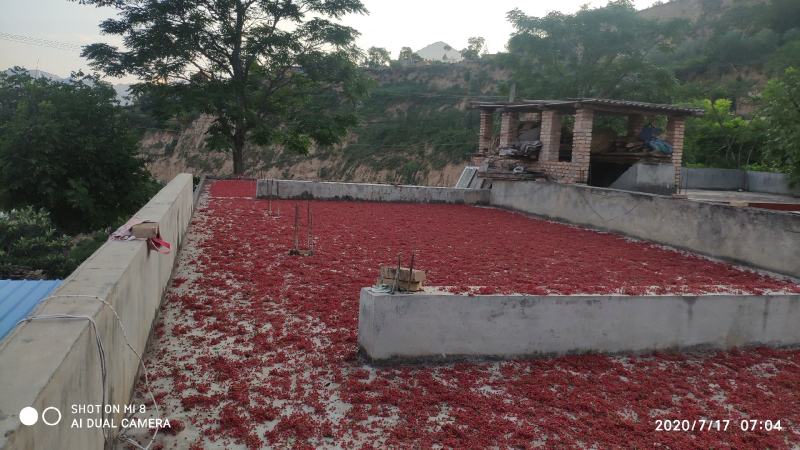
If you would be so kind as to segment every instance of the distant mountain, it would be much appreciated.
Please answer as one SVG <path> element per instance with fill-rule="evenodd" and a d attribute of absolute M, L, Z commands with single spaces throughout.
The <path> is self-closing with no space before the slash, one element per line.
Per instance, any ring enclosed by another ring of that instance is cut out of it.
<path fill-rule="evenodd" d="M 455 62 L 459 62 L 463 60 L 460 52 L 444 42 L 440 41 L 429 45 L 417 51 L 416 53 L 425 60 L 432 61 L 447 62 L 451 63 Z"/>
<path fill-rule="evenodd" d="M 63 82 L 65 79 L 51 73 L 38 70 L 27 70 L 27 72 L 31 77 L 36 78 L 46 78 L 55 81 Z M 8 69 L 3 72 L 6 74 L 12 74 L 14 69 Z"/>
<path fill-rule="evenodd" d="M 694 22 L 705 16 L 709 18 L 718 18 L 720 15 L 734 6 L 745 4 L 760 4 L 767 3 L 769 0 L 717 0 L 713 1 L 707 0 L 674 0 L 664 3 L 660 3 L 640 11 L 641 16 L 651 20 L 658 20 L 665 21 L 675 19 L 687 19 Z"/>
<path fill-rule="evenodd" d="M 130 84 L 119 83 L 121 84 L 111 84 L 117 95 L 118 99 L 122 105 L 127 105 L 131 103 L 126 97 L 130 88 Z M 60 82 L 65 82 L 67 79 L 45 71 L 37 70 L 27 70 L 27 73 L 34 78 L 46 78 L 53 81 Z M 13 69 L 8 69 L 3 72 L 9 74 L 13 73 Z"/>

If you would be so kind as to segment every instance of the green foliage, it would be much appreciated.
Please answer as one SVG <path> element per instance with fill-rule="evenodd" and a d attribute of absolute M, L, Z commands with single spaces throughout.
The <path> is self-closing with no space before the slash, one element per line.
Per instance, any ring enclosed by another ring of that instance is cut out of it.
<path fill-rule="evenodd" d="M 83 3 L 116 8 L 118 15 L 100 24 L 102 32 L 123 37 L 127 51 L 103 43 L 86 46 L 83 53 L 95 66 L 110 75 L 134 75 L 146 83 L 139 90 L 164 99 L 153 106 L 160 111 L 169 111 L 170 105 L 211 115 L 216 119 L 209 131 L 209 149 L 231 151 L 235 175 L 246 171 L 248 142 L 264 145 L 282 145 L 295 152 L 306 152 L 313 143 L 328 145 L 344 136 L 347 127 L 355 123 L 354 106 L 365 91 L 366 83 L 355 63 L 361 54 L 354 44 L 357 31 L 335 21 L 346 14 L 366 12 L 360 0 L 317 1 L 313 0 L 202 0 L 191 2 L 180 0 L 79 0 Z"/>
<path fill-rule="evenodd" d="M 760 114 L 767 127 L 766 133 L 768 140 L 766 159 L 773 167 L 777 167 L 788 173 L 794 184 L 800 182 L 800 70 L 790 67 L 781 78 L 774 79 L 769 82 L 762 96 L 763 105 Z"/>
<path fill-rule="evenodd" d="M 108 241 L 108 234 L 102 231 L 98 231 L 82 237 L 77 240 L 69 252 L 69 263 L 70 271 L 79 265 L 90 256 L 104 244 Z"/>
<path fill-rule="evenodd" d="M 363 106 L 362 115 L 371 118 L 353 131 L 358 141 L 347 144 L 341 151 L 341 163 L 329 176 L 333 178 L 348 179 L 356 167 L 365 166 L 377 171 L 385 170 L 397 173 L 397 177 L 386 181 L 409 183 L 419 182 L 431 170 L 438 170 L 450 163 L 466 161 L 477 141 L 478 119 L 477 112 L 458 109 L 459 98 L 467 99 L 453 94 L 435 93 L 416 83 L 394 83 L 389 86 L 377 87 Z M 414 98 L 402 112 L 391 112 L 402 98 Z M 428 92 L 427 96 L 419 95 L 424 91 Z"/>
<path fill-rule="evenodd" d="M 485 39 L 482 37 L 470 37 L 468 40 L 468 47 L 462 50 L 461 53 L 462 57 L 467 60 L 475 60 L 479 59 L 481 55 L 485 50 Z"/>
<path fill-rule="evenodd" d="M 332 180 L 351 180 L 368 176 L 377 181 L 401 183 L 420 183 L 434 170 L 439 170 L 450 164 L 462 164 L 468 160 L 476 145 L 479 126 L 477 111 L 466 108 L 467 102 L 494 87 L 494 82 L 488 71 L 492 69 L 488 64 L 454 65 L 447 64 L 397 68 L 377 74 L 377 84 L 359 108 L 359 114 L 366 118 L 354 129 L 347 143 L 335 148 L 317 148 L 313 156 L 326 164 L 316 173 L 320 178 Z M 302 158 L 283 152 L 265 151 L 262 156 L 268 166 L 284 169 L 302 162 Z"/>
<path fill-rule="evenodd" d="M 528 98 L 563 98 L 586 97 L 621 98 L 648 101 L 669 101 L 677 83 L 672 73 L 647 59 L 648 51 L 656 46 L 666 49 L 671 47 L 675 32 L 671 25 L 648 21 L 639 15 L 629 0 L 611 1 L 605 8 L 590 9 L 586 7 L 572 15 L 553 12 L 543 17 L 528 16 L 517 9 L 507 15 L 516 30 L 509 43 L 509 53 L 504 62 L 513 70 L 519 94 Z"/>
<path fill-rule="evenodd" d="M 14 74 L 0 74 L 0 207 L 11 208 L 31 205 L 48 210 L 56 224 L 65 231 L 76 232 L 101 228 L 134 211 L 153 195 L 157 188 L 136 156 L 139 137 L 130 131 L 127 114 L 117 103 L 114 90 L 96 77 L 75 74 L 71 80 L 64 83 L 32 78 L 18 68 Z"/>
<path fill-rule="evenodd" d="M 685 144 L 685 160 L 691 164 L 701 164 L 708 167 L 743 168 L 760 158 L 763 145 L 764 126 L 762 122 L 757 120 L 748 120 L 735 115 L 732 109 L 732 102 L 726 99 L 706 100 L 696 102 L 695 106 L 702 107 L 705 111 L 705 117 L 690 119 L 687 125 Z"/>
<path fill-rule="evenodd" d="M 416 64 L 422 61 L 422 58 L 409 47 L 402 47 L 402 48 L 399 54 L 398 61 L 403 64 Z"/>
<path fill-rule="evenodd" d="M 509 43 L 510 53 L 502 62 L 513 71 L 518 95 L 529 98 L 606 97 L 661 102 L 677 102 L 700 98 L 711 99 L 694 102 L 706 110 L 706 117 L 690 120 L 687 126 L 685 156 L 686 164 L 713 167 L 780 169 L 798 177 L 799 118 L 794 102 L 798 102 L 795 71 L 789 71 L 781 79 L 771 81 L 765 91 L 762 110 L 752 95 L 759 90 L 760 80 L 748 73 L 781 74 L 800 59 L 800 3 L 795 0 L 772 0 L 768 2 L 735 2 L 727 4 L 717 0 L 701 2 L 703 12 L 693 24 L 685 21 L 653 21 L 642 18 L 630 1 L 617 0 L 600 9 L 585 7 L 575 14 L 552 13 L 543 17 L 531 17 L 515 9 L 508 16 L 516 30 Z M 755 105 L 755 119 L 738 116 L 735 110 L 742 105 Z M 620 128 L 619 124 L 610 124 L 612 128 Z M 609 126 L 598 122 L 595 127 Z"/>
<path fill-rule="evenodd" d="M 367 52 L 367 54 L 364 62 L 364 66 L 371 69 L 380 69 L 388 67 L 391 60 L 390 52 L 384 48 L 374 47 L 370 47 Z"/>
<path fill-rule="evenodd" d="M 791 66 L 800 64 L 800 31 L 798 31 L 798 36 L 792 40 L 787 42 L 773 53 L 770 56 L 767 64 L 768 70 L 771 75 L 781 75 Z"/>
<path fill-rule="evenodd" d="M 7 211 L 0 211 L 0 279 L 7 278 L 40 278 L 44 277 L 55 278 L 63 277 L 70 272 L 72 267 L 68 255 L 68 250 L 71 246 L 69 237 L 57 233 L 46 210 L 29 207 Z"/>

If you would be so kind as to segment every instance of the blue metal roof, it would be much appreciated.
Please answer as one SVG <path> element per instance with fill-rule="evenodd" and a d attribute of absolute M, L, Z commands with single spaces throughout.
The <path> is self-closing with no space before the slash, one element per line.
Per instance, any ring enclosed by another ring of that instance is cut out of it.
<path fill-rule="evenodd" d="M 0 280 L 0 339 L 4 338 L 16 325 L 20 320 L 24 318 L 46 297 L 61 283 L 61 280 Z"/>

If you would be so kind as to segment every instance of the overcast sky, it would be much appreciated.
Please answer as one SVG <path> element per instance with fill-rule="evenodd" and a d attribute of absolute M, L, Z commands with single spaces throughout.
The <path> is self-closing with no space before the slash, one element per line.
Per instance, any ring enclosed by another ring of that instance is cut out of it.
<path fill-rule="evenodd" d="M 372 46 L 385 47 L 396 57 L 401 47 L 408 46 L 416 50 L 437 41 L 443 41 L 457 49 L 465 48 L 469 36 L 484 36 L 491 53 L 502 51 L 512 30 L 505 17 L 507 12 L 518 7 L 530 15 L 543 15 L 553 10 L 569 13 L 577 11 L 582 4 L 588 3 L 592 6 L 604 6 L 607 0 L 553 0 L 362 0 L 371 13 L 365 16 L 349 16 L 342 21 L 362 32 L 358 45 L 365 49 Z M 112 9 L 100 9 L 65 0 L 0 0 L 0 70 L 17 64 L 32 69 L 37 68 L 63 77 L 78 69 L 88 70 L 86 61 L 79 57 L 79 49 L 59 49 L 8 41 L 5 33 L 80 45 L 96 42 L 120 43 L 116 38 L 100 35 L 98 31 L 98 23 L 113 13 Z M 638 9 L 650 7 L 656 0 L 635 0 Z"/>

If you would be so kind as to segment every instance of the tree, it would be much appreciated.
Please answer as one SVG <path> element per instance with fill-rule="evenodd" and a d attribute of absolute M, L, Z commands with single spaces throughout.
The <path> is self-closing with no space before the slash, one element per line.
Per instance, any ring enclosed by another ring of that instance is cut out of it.
<path fill-rule="evenodd" d="M 733 110 L 733 104 L 731 100 L 722 98 L 714 100 L 707 99 L 695 102 L 695 106 L 701 107 L 706 111 L 703 117 L 691 119 L 687 124 L 685 157 L 688 162 L 701 164 L 713 167 L 721 167 L 742 169 L 754 162 L 761 160 L 764 134 L 763 123 L 758 120 L 750 120 L 737 116 Z"/>
<path fill-rule="evenodd" d="M 367 13 L 360 0 L 109 0 L 78 0 L 82 3 L 113 7 L 118 10 L 118 16 L 101 23 L 100 28 L 105 33 L 122 36 L 128 51 L 104 44 L 93 44 L 84 48 L 83 55 L 91 60 L 93 66 L 112 76 L 133 75 L 145 82 L 143 88 L 164 95 L 177 96 L 182 104 L 213 116 L 216 120 L 208 132 L 210 148 L 232 152 L 235 175 L 246 171 L 246 144 L 281 145 L 294 151 L 305 152 L 314 144 L 331 145 L 337 142 L 356 121 L 352 106 L 365 93 L 365 80 L 355 65 L 360 53 L 354 43 L 358 31 L 332 21 L 350 13 Z"/>
<path fill-rule="evenodd" d="M 770 80 L 762 96 L 762 107 L 759 113 L 767 125 L 767 159 L 776 167 L 787 173 L 794 184 L 800 182 L 800 125 L 800 70 L 793 68 L 788 68 L 782 78 Z"/>
<path fill-rule="evenodd" d="M 409 47 L 402 47 L 401 51 L 400 51 L 398 60 L 405 64 L 416 64 L 422 61 L 422 58 Z"/>
<path fill-rule="evenodd" d="M 59 277 L 67 275 L 73 268 L 68 258 L 68 251 L 71 246 L 69 237 L 57 233 L 46 210 L 36 210 L 32 206 L 8 211 L 0 211 L 0 279 L 9 278 L 15 278 L 26 279 L 46 277 Z"/>
<path fill-rule="evenodd" d="M 367 56 L 365 60 L 365 66 L 372 69 L 377 69 L 387 67 L 391 61 L 391 57 L 389 52 L 384 48 L 374 47 L 368 48 Z"/>
<path fill-rule="evenodd" d="M 468 39 L 468 47 L 462 50 L 461 54 L 464 59 L 471 60 L 475 60 L 479 59 L 483 51 L 485 51 L 485 39 L 482 37 L 472 37 Z"/>
<path fill-rule="evenodd" d="M 590 9 L 585 7 L 575 14 L 569 15 L 553 12 L 543 17 L 528 16 L 518 9 L 512 11 L 507 15 L 516 30 L 508 44 L 509 52 L 504 62 L 513 70 L 520 95 L 535 98 L 603 97 L 651 101 L 669 101 L 677 82 L 670 71 L 649 61 L 647 55 L 655 47 L 670 49 L 673 43 L 669 22 L 663 24 L 642 18 L 629 0 L 611 1 L 605 8 Z"/>
<path fill-rule="evenodd" d="M 22 68 L 14 68 L 11 74 L 0 74 L 0 208 L 12 208 L 30 205 L 48 210 L 56 224 L 67 232 L 86 231 L 108 226 L 133 212 L 152 196 L 157 188 L 137 156 L 139 138 L 130 127 L 127 113 L 117 102 L 115 90 L 95 76 L 84 76 L 79 73 L 66 82 L 57 82 L 43 78 L 33 79 Z"/>

